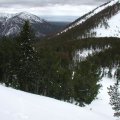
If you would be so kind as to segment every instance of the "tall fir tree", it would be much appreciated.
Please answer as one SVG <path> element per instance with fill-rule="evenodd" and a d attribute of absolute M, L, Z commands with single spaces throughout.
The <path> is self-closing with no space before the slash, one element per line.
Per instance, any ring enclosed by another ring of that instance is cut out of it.
<path fill-rule="evenodd" d="M 120 78 L 120 67 L 118 67 L 115 73 L 117 81 L 117 86 L 119 84 Z"/>
<path fill-rule="evenodd" d="M 115 76 L 117 81 L 114 86 L 110 86 L 110 88 L 108 88 L 109 92 L 108 93 L 110 96 L 110 103 L 114 111 L 115 111 L 114 116 L 119 118 L 120 116 L 120 94 L 119 87 L 120 73 L 120 68 L 118 67 L 115 73 Z"/>
<path fill-rule="evenodd" d="M 36 69 L 37 65 L 36 64 L 37 60 L 35 48 L 32 45 L 32 40 L 34 39 L 31 39 L 31 35 L 32 35 L 31 31 L 31 27 L 30 26 L 29 21 L 25 21 L 25 25 L 24 23 L 23 28 L 20 34 L 19 42 L 18 43 L 19 55 L 17 75 L 19 82 L 21 91 L 22 90 L 29 91 L 33 92 L 35 88 L 34 89 L 33 84 L 35 84 L 35 79 L 36 75 L 37 71 L 36 73 L 37 67 Z"/>

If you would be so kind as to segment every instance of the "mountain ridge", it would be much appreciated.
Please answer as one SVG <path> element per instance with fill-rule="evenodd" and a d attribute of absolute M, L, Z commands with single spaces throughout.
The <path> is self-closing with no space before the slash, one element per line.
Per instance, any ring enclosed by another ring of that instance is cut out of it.
<path fill-rule="evenodd" d="M 56 36 L 69 36 L 69 38 L 80 39 L 80 38 L 97 37 L 120 37 L 120 35 L 117 34 L 119 34 L 119 30 L 116 31 L 116 29 L 114 30 L 113 31 L 111 29 L 113 28 L 110 28 L 109 32 L 111 31 L 113 32 L 111 33 L 113 34 L 108 34 L 106 35 L 100 32 L 98 32 L 99 28 L 105 27 L 104 33 L 108 33 L 107 31 L 107 27 L 108 28 L 112 26 L 109 25 L 109 20 L 111 19 L 119 13 L 120 9 L 120 2 L 117 0 L 113 0 L 111 1 L 106 3 L 98 7 L 86 14 L 76 20 L 69 25 L 65 29 L 58 33 L 57 34 Z M 119 29 L 120 27 L 120 25 L 119 25 L 115 23 L 114 23 Z M 119 15 L 118 16 L 117 18 L 120 19 Z M 98 28 L 98 30 L 94 30 L 96 29 Z"/>

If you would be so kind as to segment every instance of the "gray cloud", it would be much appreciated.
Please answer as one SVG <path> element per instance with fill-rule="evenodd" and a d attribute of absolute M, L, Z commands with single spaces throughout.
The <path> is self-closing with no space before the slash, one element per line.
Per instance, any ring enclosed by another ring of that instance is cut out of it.
<path fill-rule="evenodd" d="M 89 5 L 99 5 L 108 1 L 110 0 L 0 0 L 0 6 L 4 6 L 5 7 L 10 6 L 8 7 L 17 5 L 26 6 L 44 6 L 51 5 L 60 4 L 63 5 L 61 4 L 76 5 L 82 5 L 80 4 L 84 5 L 82 4 L 86 5 L 84 4 Z"/>
<path fill-rule="evenodd" d="M 92 10 L 96 7 L 110 0 L 0 0 L 0 13 L 7 13 L 14 14 L 16 13 L 25 11 L 30 13 L 35 14 L 41 17 L 42 16 L 44 17 L 42 18 L 47 18 L 49 20 L 58 20 L 71 21 L 76 18 L 81 16 Z"/>

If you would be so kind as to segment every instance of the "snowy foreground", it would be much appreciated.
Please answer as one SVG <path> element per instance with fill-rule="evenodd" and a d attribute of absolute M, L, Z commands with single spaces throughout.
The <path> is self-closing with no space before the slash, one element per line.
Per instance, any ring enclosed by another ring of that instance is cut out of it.
<path fill-rule="evenodd" d="M 50 98 L 37 95 L 31 94 L 24 92 L 5 87 L 1 85 L 0 86 L 0 120 L 113 120 L 117 119 L 113 117 L 113 114 L 114 112 L 109 104 L 109 97 L 107 87 L 114 84 L 115 80 L 112 80 L 104 77 L 101 81 L 100 83 L 101 83 L 103 87 L 101 87 L 100 92 L 97 97 L 99 99 L 94 100 L 90 105 L 86 105 L 88 106 L 82 108 L 82 107 L 77 106 L 64 102 L 63 102 Z"/>

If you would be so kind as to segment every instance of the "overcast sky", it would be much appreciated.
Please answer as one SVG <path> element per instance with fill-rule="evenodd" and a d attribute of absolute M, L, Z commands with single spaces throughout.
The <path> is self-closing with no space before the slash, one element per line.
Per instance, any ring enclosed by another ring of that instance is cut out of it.
<path fill-rule="evenodd" d="M 70 16 L 71 17 L 79 17 L 84 14 L 88 12 L 98 6 L 110 0 L 0 0 L 0 12 L 11 13 L 15 13 L 24 11 L 28 12 L 33 13 L 40 16 L 54 16 L 58 17 L 62 16 L 67 17 L 68 20 L 71 20 Z"/>

